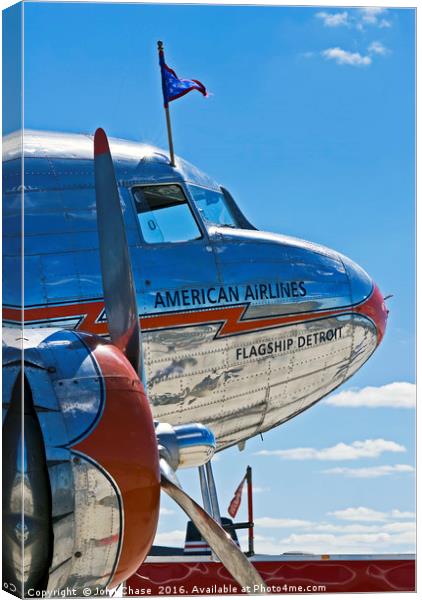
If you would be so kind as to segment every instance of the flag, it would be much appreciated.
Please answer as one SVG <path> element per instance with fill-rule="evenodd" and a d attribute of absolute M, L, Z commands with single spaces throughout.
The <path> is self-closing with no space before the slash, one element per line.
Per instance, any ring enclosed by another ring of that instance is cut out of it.
<path fill-rule="evenodd" d="M 207 96 L 207 92 L 205 86 L 198 80 L 179 79 L 175 71 L 168 67 L 164 58 L 164 52 L 161 48 L 159 51 L 159 60 L 161 71 L 163 96 L 164 98 L 164 107 L 168 108 L 168 103 L 180 97 L 195 89 L 205 96 Z"/>
<path fill-rule="evenodd" d="M 236 515 L 240 506 L 244 484 L 247 478 L 247 475 L 245 475 L 236 490 L 228 508 L 228 514 L 234 519 Z"/>

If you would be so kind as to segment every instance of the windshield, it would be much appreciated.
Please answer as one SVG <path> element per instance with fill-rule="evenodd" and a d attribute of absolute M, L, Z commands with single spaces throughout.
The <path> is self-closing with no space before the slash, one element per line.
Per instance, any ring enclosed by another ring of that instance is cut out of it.
<path fill-rule="evenodd" d="M 237 218 L 224 195 L 220 192 L 192 185 L 189 185 L 189 189 L 195 201 L 197 207 L 201 215 L 205 222 L 213 225 L 239 228 L 243 227 Z"/>

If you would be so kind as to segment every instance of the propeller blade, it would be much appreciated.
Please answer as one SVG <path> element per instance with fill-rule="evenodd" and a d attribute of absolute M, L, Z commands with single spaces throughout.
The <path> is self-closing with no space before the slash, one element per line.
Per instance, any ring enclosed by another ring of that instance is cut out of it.
<path fill-rule="evenodd" d="M 184 511 L 193 522 L 203 537 L 235 580 L 250 593 L 258 593 L 266 588 L 266 585 L 255 568 L 221 526 L 177 484 L 177 479 L 168 464 L 162 459 L 160 463 L 161 467 L 161 487 Z"/>
<path fill-rule="evenodd" d="M 100 127 L 95 133 L 94 140 L 94 154 L 95 184 L 100 258 L 105 306 L 109 331 L 112 343 L 122 351 L 131 363 L 135 370 L 139 373 L 141 351 L 139 317 L 134 283 L 123 216 L 113 163 L 106 134 Z"/>

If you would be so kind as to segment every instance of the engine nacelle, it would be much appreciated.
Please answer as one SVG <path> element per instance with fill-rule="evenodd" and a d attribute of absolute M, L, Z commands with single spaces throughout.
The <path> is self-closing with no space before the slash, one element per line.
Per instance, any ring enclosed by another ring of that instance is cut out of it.
<path fill-rule="evenodd" d="M 25 330 L 24 375 L 20 363 L 22 339 L 17 329 L 3 352 L 4 410 L 3 436 L 7 442 L 8 454 L 4 455 L 3 501 L 4 519 L 4 564 L 9 582 L 15 584 L 17 595 L 28 594 L 29 589 L 53 591 L 69 587 L 77 591 L 85 588 L 114 587 L 131 575 L 145 558 L 152 544 L 158 522 L 160 485 L 158 450 L 152 414 L 140 380 L 128 361 L 116 347 L 95 336 L 67 330 Z M 14 413 L 19 412 L 20 379 L 24 382 L 25 435 L 23 456 L 21 432 Z M 11 454 L 19 459 L 11 462 Z M 22 479 L 25 492 L 22 499 Z"/>

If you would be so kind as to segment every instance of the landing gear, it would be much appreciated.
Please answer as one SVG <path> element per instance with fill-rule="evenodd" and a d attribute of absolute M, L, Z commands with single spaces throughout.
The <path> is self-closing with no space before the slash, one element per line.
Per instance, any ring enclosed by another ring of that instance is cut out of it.
<path fill-rule="evenodd" d="M 210 460 L 207 464 L 198 467 L 201 491 L 204 509 L 219 524 L 227 531 L 228 531 L 233 538 L 237 540 L 232 534 L 232 530 L 243 529 L 248 529 L 248 550 L 245 554 L 250 557 L 254 555 L 254 532 L 252 494 L 252 469 L 248 465 L 245 478 L 247 483 L 248 517 L 248 522 L 233 523 L 231 520 L 228 524 L 225 518 L 223 524 L 220 512 L 217 493 L 211 462 Z"/>
<path fill-rule="evenodd" d="M 209 515 L 213 517 L 216 522 L 221 526 L 221 518 L 218 501 L 215 483 L 212 468 L 211 461 L 198 467 L 201 491 L 204 508 Z M 213 560 L 218 561 L 218 558 L 213 551 L 211 555 Z"/>
<path fill-rule="evenodd" d="M 215 482 L 212 469 L 211 460 L 205 465 L 203 465 L 198 468 L 200 481 L 201 491 L 204 507 L 204 508 L 221 526 L 221 518 Z"/>

